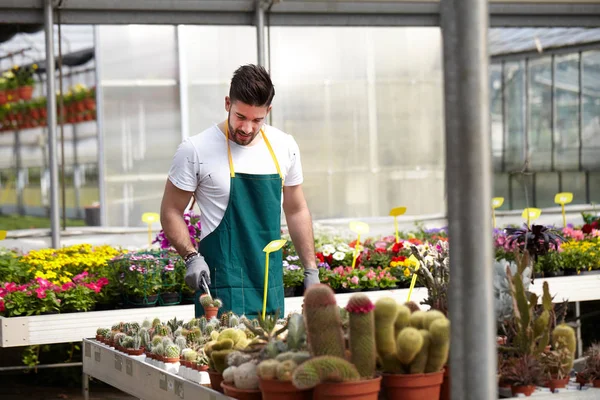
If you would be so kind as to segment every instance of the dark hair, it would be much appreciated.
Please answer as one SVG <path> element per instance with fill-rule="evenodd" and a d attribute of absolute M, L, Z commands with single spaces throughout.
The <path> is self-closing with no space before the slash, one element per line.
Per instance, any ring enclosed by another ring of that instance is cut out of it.
<path fill-rule="evenodd" d="M 234 73 L 231 82 L 229 96 L 232 102 L 239 101 L 252 106 L 269 106 L 271 103 L 275 94 L 274 87 L 270 78 L 269 74 L 264 67 L 257 65 L 249 64 L 239 67 Z"/>

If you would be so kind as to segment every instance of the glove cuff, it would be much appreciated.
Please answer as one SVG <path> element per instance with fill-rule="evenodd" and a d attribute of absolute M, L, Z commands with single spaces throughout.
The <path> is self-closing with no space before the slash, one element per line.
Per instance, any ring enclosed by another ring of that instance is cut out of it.
<path fill-rule="evenodd" d="M 319 272 L 317 268 L 305 268 L 304 271 L 304 276 L 306 277 L 313 276 L 317 276 L 318 278 Z"/>

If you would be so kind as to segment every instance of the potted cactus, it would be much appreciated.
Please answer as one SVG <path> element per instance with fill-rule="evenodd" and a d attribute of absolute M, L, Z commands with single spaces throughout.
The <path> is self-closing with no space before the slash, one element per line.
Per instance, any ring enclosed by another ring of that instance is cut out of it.
<path fill-rule="evenodd" d="M 545 376 L 547 380 L 546 385 L 553 393 L 556 389 L 565 388 L 569 381 L 570 372 L 573 367 L 576 347 L 576 335 L 573 328 L 565 324 L 561 324 L 555 328 L 552 334 L 551 344 L 552 349 L 544 352 L 540 354 L 540 359 Z"/>
<path fill-rule="evenodd" d="M 584 369 L 578 373 L 577 380 L 581 385 L 585 385 L 587 383 L 592 382 L 594 387 L 600 388 L 600 343 L 594 343 L 585 351 L 584 356 L 586 361 Z"/>
<path fill-rule="evenodd" d="M 450 339 L 450 322 L 443 313 L 437 310 L 424 311 L 418 310 L 411 312 L 411 308 L 405 305 L 400 305 L 392 298 L 386 297 L 378 300 L 375 306 L 375 318 L 377 351 L 384 371 L 382 385 L 389 399 L 415 400 L 420 399 L 439 398 L 443 381 L 444 367 L 448 358 Z"/>
<path fill-rule="evenodd" d="M 200 303 L 204 309 L 205 317 L 210 320 L 212 318 L 217 316 L 219 310 L 222 306 L 222 301 L 219 299 L 214 299 L 208 294 L 202 294 L 199 299 Z"/>
<path fill-rule="evenodd" d="M 288 317 L 287 328 L 287 335 L 285 339 L 285 352 L 278 354 L 273 358 L 268 358 L 259 363 L 257 370 L 259 381 L 259 387 L 262 394 L 263 400 L 293 400 L 312 399 L 313 393 L 312 389 L 301 390 L 295 387 L 292 382 L 292 377 L 293 373 L 297 367 L 310 358 L 310 354 L 306 351 L 306 332 L 303 318 L 301 314 L 294 313 Z"/>
<path fill-rule="evenodd" d="M 504 364 L 501 372 L 503 381 L 511 385 L 511 391 L 513 396 L 515 397 L 519 394 L 523 394 L 528 397 L 535 391 L 536 386 L 543 384 L 543 371 L 539 361 L 533 354 L 526 354 L 519 357 L 510 358 Z"/>
<path fill-rule="evenodd" d="M 293 385 L 299 389 L 314 389 L 314 399 L 332 399 L 336 398 L 374 400 L 378 398 L 381 382 L 381 376 L 375 376 L 376 355 L 375 350 L 375 329 L 373 313 L 373 305 L 366 295 L 358 293 L 351 297 L 346 308 L 349 315 L 349 351 L 347 351 L 340 315 L 333 290 L 326 284 L 312 285 L 305 293 L 304 304 L 304 315 L 310 354 L 314 357 L 295 368 L 292 377 Z"/>

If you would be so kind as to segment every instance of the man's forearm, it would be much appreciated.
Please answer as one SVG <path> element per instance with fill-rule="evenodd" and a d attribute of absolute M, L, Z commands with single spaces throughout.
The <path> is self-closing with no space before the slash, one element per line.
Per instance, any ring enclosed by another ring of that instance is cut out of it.
<path fill-rule="evenodd" d="M 312 224 L 312 219 L 309 210 L 306 208 L 286 216 L 287 224 L 289 233 L 297 253 L 301 261 L 305 268 L 316 268 L 316 260 L 314 244 L 314 238 Z"/>
<path fill-rule="evenodd" d="M 183 216 L 179 214 L 175 209 L 171 211 L 165 211 L 161 217 L 162 227 L 166 237 L 179 254 L 183 257 L 193 251 L 197 251 L 190 238 L 188 228 Z"/>

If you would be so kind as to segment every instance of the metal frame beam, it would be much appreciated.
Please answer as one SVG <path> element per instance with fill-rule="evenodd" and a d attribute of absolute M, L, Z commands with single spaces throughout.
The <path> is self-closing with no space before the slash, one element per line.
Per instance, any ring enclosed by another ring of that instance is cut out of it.
<path fill-rule="evenodd" d="M 256 6 L 255 0 L 207 0 L 197 1 L 131 0 L 79 0 L 75 1 L 64 1 L 61 7 L 61 21 L 66 24 L 197 24 L 220 25 L 254 25 Z M 275 26 L 440 26 L 440 2 L 433 0 L 381 0 L 377 1 L 323 0 L 288 0 L 274 4 L 270 12 L 270 25 Z M 488 9 L 491 27 L 513 27 L 524 26 L 535 27 L 550 26 L 597 27 L 600 10 L 600 4 L 592 0 L 579 0 L 575 3 L 565 0 L 495 1 L 491 0 Z M 40 0 L 0 0 L 0 23 L 41 23 L 44 19 Z"/>

